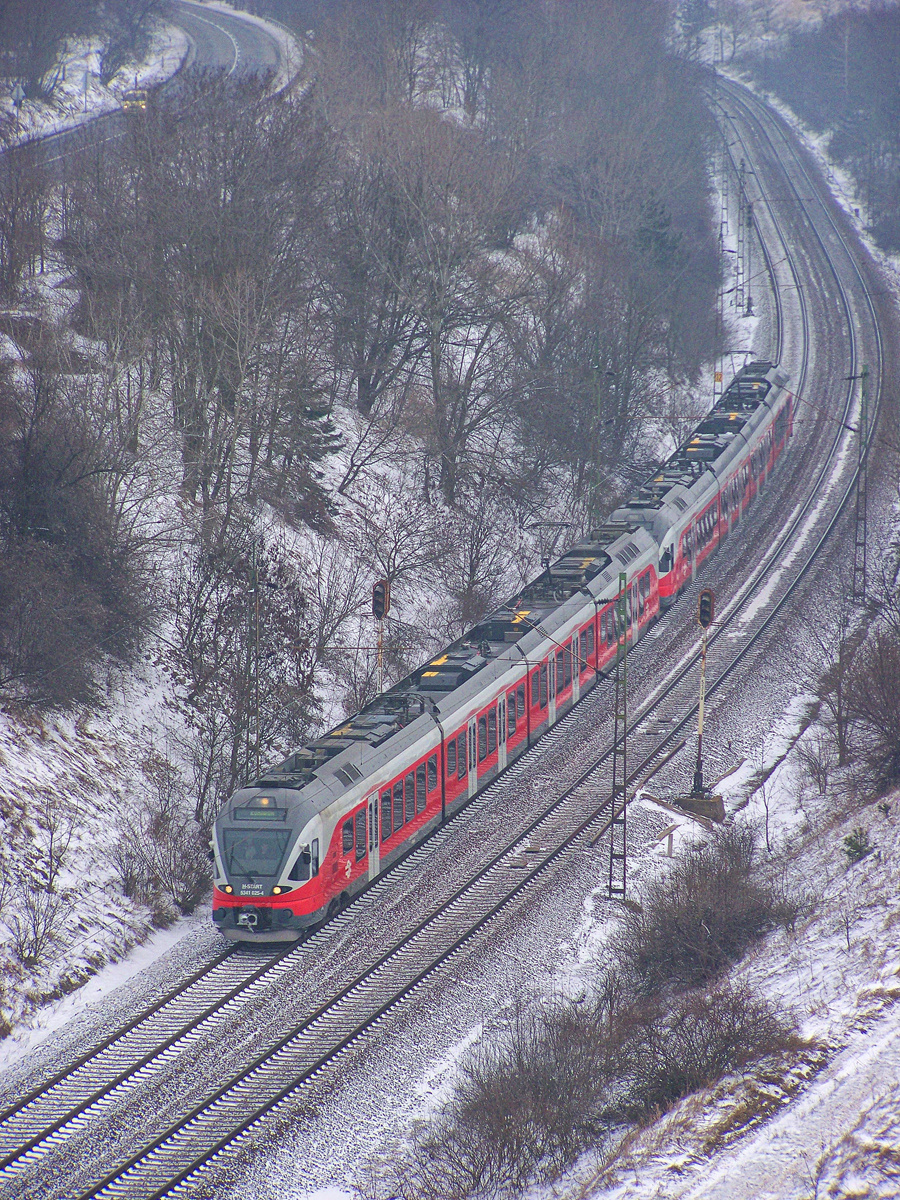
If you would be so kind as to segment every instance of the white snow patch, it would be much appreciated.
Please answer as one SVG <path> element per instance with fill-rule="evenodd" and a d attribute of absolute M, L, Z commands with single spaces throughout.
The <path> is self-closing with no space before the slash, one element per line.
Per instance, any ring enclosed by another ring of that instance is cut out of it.
<path fill-rule="evenodd" d="M 0 1071 L 21 1058 L 79 1012 L 93 1005 L 144 969 L 168 950 L 190 930 L 208 919 L 205 910 L 202 914 L 180 919 L 168 929 L 158 931 L 120 960 L 101 969 L 76 991 L 42 1008 L 28 1021 L 17 1027 L 12 1034 L 0 1043 Z"/>

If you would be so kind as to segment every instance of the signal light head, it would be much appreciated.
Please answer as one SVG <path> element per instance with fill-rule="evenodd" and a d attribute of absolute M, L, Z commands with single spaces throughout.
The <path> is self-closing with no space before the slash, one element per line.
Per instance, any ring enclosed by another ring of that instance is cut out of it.
<path fill-rule="evenodd" d="M 706 629 L 712 624 L 714 617 L 714 606 L 715 602 L 714 593 L 709 589 L 705 589 L 699 593 L 698 602 L 698 613 L 697 618 L 698 622 L 702 628 Z"/>
<path fill-rule="evenodd" d="M 376 619 L 381 619 L 390 610 L 390 588 L 388 580 L 379 580 L 373 585 L 372 592 L 372 613 Z"/>

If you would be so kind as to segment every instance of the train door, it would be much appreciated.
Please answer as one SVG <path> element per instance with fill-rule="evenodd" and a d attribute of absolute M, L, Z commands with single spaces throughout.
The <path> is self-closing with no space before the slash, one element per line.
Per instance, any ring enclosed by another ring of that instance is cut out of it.
<path fill-rule="evenodd" d="M 503 770 L 507 764 L 507 735 L 506 696 L 504 695 L 499 698 L 497 705 L 498 762 L 498 769 Z"/>
<path fill-rule="evenodd" d="M 373 880 L 378 876 L 380 869 L 380 852 L 378 831 L 379 827 L 379 793 L 375 792 L 368 798 L 368 841 L 369 879 Z"/>
<path fill-rule="evenodd" d="M 573 705 L 580 699 L 580 676 L 585 664 L 587 639 L 585 632 L 573 632 L 570 652 L 572 664 L 572 690 L 571 697 Z"/>
<path fill-rule="evenodd" d="M 477 761 L 477 717 L 471 717 L 468 723 L 468 793 L 471 798 L 477 789 L 478 784 Z"/>
<path fill-rule="evenodd" d="M 557 673 L 556 670 L 556 661 L 555 654 L 551 652 L 548 659 L 548 721 L 549 725 L 553 725 L 556 720 Z"/>

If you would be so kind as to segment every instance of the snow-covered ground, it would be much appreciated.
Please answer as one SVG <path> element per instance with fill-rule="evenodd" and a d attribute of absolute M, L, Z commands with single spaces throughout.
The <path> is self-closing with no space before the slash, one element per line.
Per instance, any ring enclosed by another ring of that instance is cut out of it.
<path fill-rule="evenodd" d="M 68 47 L 52 103 L 24 100 L 17 113 L 10 99 L 4 100 L 3 107 L 12 116 L 17 116 L 17 135 L 19 140 L 46 136 L 74 128 L 100 115 L 120 108 L 122 96 L 135 87 L 149 88 L 162 82 L 178 71 L 190 54 L 191 46 L 186 34 L 177 26 L 166 24 L 155 30 L 146 60 L 122 68 L 106 86 L 100 82 L 100 45 L 93 39 L 74 39 Z"/>
<path fill-rule="evenodd" d="M 631 1142 L 620 1158 L 607 1167 L 588 1156 L 554 1190 L 534 1189 L 529 1200 L 557 1197 L 561 1200 L 622 1200 L 641 1197 L 692 1200 L 714 1196 L 737 1200 L 803 1200 L 807 1197 L 896 1197 L 900 1175 L 900 1133 L 895 1119 L 900 1111 L 900 903 L 893 866 L 900 851 L 900 793 L 853 807 L 842 801 L 839 787 L 826 796 L 815 795 L 794 754 L 789 754 L 750 798 L 745 795 L 751 779 L 779 760 L 794 737 L 801 710 L 795 705 L 766 743 L 761 756 L 718 785 L 730 807 L 763 829 L 767 813 L 773 855 L 804 887 L 812 911 L 793 931 L 774 932 L 732 974 L 790 1012 L 811 1048 L 796 1061 L 769 1064 L 689 1098 Z M 857 826 L 868 831 L 874 850 L 857 864 L 849 864 L 842 841 Z M 590 919 L 586 913 L 585 938 L 592 939 Z"/>

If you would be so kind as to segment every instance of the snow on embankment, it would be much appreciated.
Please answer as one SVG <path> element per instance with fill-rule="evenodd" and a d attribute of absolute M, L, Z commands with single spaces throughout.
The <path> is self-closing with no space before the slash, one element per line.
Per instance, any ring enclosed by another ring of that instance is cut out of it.
<path fill-rule="evenodd" d="M 733 1200 L 805 1200 L 810 1196 L 886 1198 L 896 1196 L 900 1169 L 897 1133 L 900 1098 L 900 902 L 895 865 L 900 855 L 900 793 L 853 805 L 836 789 L 821 797 L 804 777 L 795 755 L 789 755 L 748 800 L 745 814 L 763 826 L 768 816 L 772 852 L 791 880 L 807 889 L 808 913 L 793 930 L 776 930 L 733 971 L 734 982 L 747 984 L 791 1013 L 809 1048 L 783 1062 L 763 1062 L 742 1077 L 732 1077 L 683 1101 L 648 1129 L 638 1132 L 608 1169 L 587 1155 L 553 1195 L 561 1200 L 637 1200 L 644 1197 L 689 1200 L 720 1196 Z M 740 804 L 763 773 L 755 763 L 724 782 L 723 790 L 732 807 Z M 858 861 L 851 863 L 844 840 L 862 830 L 872 849 Z"/>
<path fill-rule="evenodd" d="M 150 732 L 136 729 L 121 716 L 18 718 L 0 713 L 0 1005 L 0 1035 L 23 1023 L 39 1008 L 76 990 L 101 967 L 119 959 L 158 928 L 174 922 L 175 909 L 158 904 L 156 911 L 125 896 L 117 848 L 148 783 L 145 773 L 147 756 L 153 752 Z"/>

